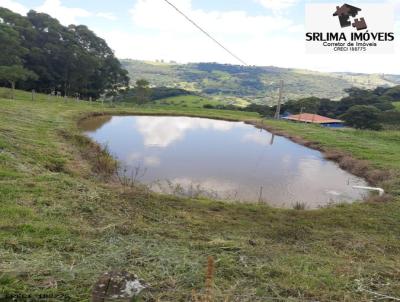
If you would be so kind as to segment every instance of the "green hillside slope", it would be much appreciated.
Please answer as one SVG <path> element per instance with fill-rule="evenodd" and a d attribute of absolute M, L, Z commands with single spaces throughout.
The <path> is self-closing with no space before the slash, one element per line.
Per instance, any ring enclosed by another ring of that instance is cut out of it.
<path fill-rule="evenodd" d="M 332 130 L 316 126 L 276 121 L 264 121 L 270 126 L 317 143 L 322 147 L 344 152 L 366 162 L 373 167 L 394 172 L 391 181 L 382 184 L 394 197 L 392 202 L 372 202 L 343 205 L 310 211 L 277 209 L 261 205 L 232 204 L 202 199 L 181 198 L 151 193 L 140 187 L 126 188 L 117 182 L 107 181 L 104 169 L 111 159 L 82 136 L 77 124 L 78 120 L 93 113 L 125 114 L 144 113 L 191 115 L 237 119 L 255 120 L 259 117 L 238 112 L 205 110 L 200 108 L 120 107 L 110 108 L 106 105 L 53 98 L 38 94 L 33 102 L 29 93 L 18 91 L 13 101 L 6 98 L 6 90 L 0 90 L 0 301 L 89 301 L 92 286 L 100 275 L 109 270 L 125 270 L 136 273 L 150 285 L 150 289 L 143 293 L 143 301 L 191 301 L 191 291 L 203 292 L 206 257 L 213 256 L 216 264 L 212 291 L 213 301 L 263 302 L 268 301 L 376 301 L 383 296 L 400 297 L 400 273 L 398 267 L 400 260 L 400 205 L 398 195 L 399 131 Z"/>
<path fill-rule="evenodd" d="M 132 83 L 140 78 L 146 78 L 153 86 L 162 86 L 177 87 L 221 98 L 233 97 L 247 100 L 252 102 L 264 104 L 271 104 L 276 101 L 280 78 L 285 81 L 284 96 L 286 100 L 314 96 L 336 100 L 346 95 L 344 89 L 354 86 L 364 88 L 374 88 L 378 86 L 390 86 L 400 83 L 400 76 L 369 75 L 365 74 L 333 73 L 324 73 L 295 69 L 288 69 L 273 67 L 259 67 L 253 66 L 247 67 L 213 63 L 172 64 L 148 62 L 133 60 L 121 60 L 123 67 L 129 71 Z"/>

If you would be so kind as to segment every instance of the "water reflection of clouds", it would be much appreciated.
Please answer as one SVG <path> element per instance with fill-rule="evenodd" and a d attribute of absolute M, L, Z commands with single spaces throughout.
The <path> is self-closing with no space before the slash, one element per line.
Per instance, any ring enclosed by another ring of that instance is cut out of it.
<path fill-rule="evenodd" d="M 112 116 L 111 120 L 108 123 L 108 125 L 113 126 L 121 125 L 125 121 L 123 116 Z"/>
<path fill-rule="evenodd" d="M 179 177 L 181 178 L 176 178 L 172 180 L 173 183 L 182 185 L 183 186 L 187 187 L 191 185 L 198 185 L 202 188 L 206 189 L 210 191 L 234 191 L 238 189 L 239 185 L 233 183 L 229 181 L 225 181 L 220 179 L 210 178 L 205 179 L 201 180 L 196 180 L 189 178 L 185 178 Z"/>
<path fill-rule="evenodd" d="M 189 194 L 198 194 L 205 197 L 209 197 L 219 199 L 223 199 L 240 200 L 240 195 L 241 185 L 237 183 L 232 182 L 214 178 L 196 179 L 188 177 L 178 177 L 173 179 L 158 182 L 158 189 L 161 189 L 162 192 L 169 193 L 172 188 L 168 184 L 179 187 Z"/>
<path fill-rule="evenodd" d="M 273 147 L 269 147 L 273 137 L 269 132 L 260 130 L 246 124 L 198 118 L 139 116 L 136 117 L 112 117 L 111 121 L 104 120 L 98 121 L 88 130 L 89 135 L 99 143 L 106 143 L 112 152 L 128 170 L 137 167 L 147 172 L 142 181 L 149 184 L 156 184 L 160 179 L 168 189 L 169 180 L 174 184 L 186 189 L 188 193 L 198 190 L 207 197 L 221 199 L 247 201 L 256 201 L 260 199 L 272 205 L 291 207 L 297 202 L 306 203 L 308 209 L 328 204 L 332 201 L 342 201 L 358 199 L 362 194 L 351 188 L 355 184 L 364 185 L 364 181 L 342 170 L 334 163 L 324 160 L 318 152 L 296 144 L 278 136 Z"/>
<path fill-rule="evenodd" d="M 147 147 L 153 146 L 163 148 L 167 147 L 176 141 L 182 139 L 187 131 L 198 129 L 209 129 L 221 131 L 227 131 L 239 125 L 241 125 L 230 122 L 198 118 L 176 117 L 161 117 L 141 116 L 136 118 L 136 128 L 144 138 L 144 145 Z"/>
<path fill-rule="evenodd" d="M 161 162 L 159 157 L 154 156 L 147 156 L 146 158 L 145 156 L 143 160 L 145 165 L 148 166 L 152 167 L 159 166 Z"/>
<path fill-rule="evenodd" d="M 131 167 L 141 165 L 143 164 L 146 167 L 156 167 L 160 165 L 161 161 L 159 157 L 155 156 L 147 156 L 137 152 L 134 152 L 127 155 L 124 161 L 127 165 Z"/>
<path fill-rule="evenodd" d="M 272 134 L 265 131 L 258 131 L 256 132 L 248 133 L 244 135 L 243 140 L 243 142 L 252 142 L 260 145 L 267 146 L 271 145 L 272 138 Z"/>
<path fill-rule="evenodd" d="M 354 199 L 355 193 L 352 187 L 355 183 L 363 182 L 358 178 L 351 175 L 344 171 L 337 169 L 337 166 L 333 162 L 321 161 L 313 157 L 306 157 L 308 158 L 303 158 L 299 161 L 296 174 L 292 175 L 287 187 L 287 194 L 290 195 L 293 202 L 299 201 L 307 203 L 311 207 L 316 207 L 324 203 L 317 199 L 316 196 L 325 196 L 326 202 L 333 201 L 350 201 Z M 302 195 L 298 195 L 300 191 Z"/>

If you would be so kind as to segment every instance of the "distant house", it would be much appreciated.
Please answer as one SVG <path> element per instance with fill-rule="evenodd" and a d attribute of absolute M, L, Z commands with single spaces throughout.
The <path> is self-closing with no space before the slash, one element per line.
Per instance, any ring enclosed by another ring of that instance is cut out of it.
<path fill-rule="evenodd" d="M 318 124 L 325 127 L 332 127 L 339 128 L 344 126 L 344 122 L 340 120 L 334 119 L 327 117 L 315 114 L 305 113 L 301 113 L 303 114 L 292 115 L 282 118 L 291 121 L 299 122 L 308 123 Z"/>

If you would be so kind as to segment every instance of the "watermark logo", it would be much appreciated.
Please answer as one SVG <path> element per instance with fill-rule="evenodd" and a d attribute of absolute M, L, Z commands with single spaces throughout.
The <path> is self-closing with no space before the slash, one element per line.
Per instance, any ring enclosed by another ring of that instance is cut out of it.
<path fill-rule="evenodd" d="M 368 3 L 361 6 L 353 6 L 346 3 L 340 6 L 336 3 L 308 3 L 306 6 L 306 31 L 305 36 L 306 52 L 312 54 L 348 53 L 358 55 L 363 53 L 372 54 L 393 54 L 395 49 L 394 16 L 394 7 L 386 3 Z"/>
<path fill-rule="evenodd" d="M 336 6 L 336 10 L 333 15 L 334 16 L 339 18 L 340 26 L 343 28 L 347 27 L 352 26 L 358 30 L 356 31 L 364 30 L 368 28 L 364 17 L 360 18 L 360 19 L 354 19 L 359 13 L 362 9 L 351 5 L 345 4 L 341 6 Z M 350 20 L 350 18 L 354 18 L 353 24 Z"/>

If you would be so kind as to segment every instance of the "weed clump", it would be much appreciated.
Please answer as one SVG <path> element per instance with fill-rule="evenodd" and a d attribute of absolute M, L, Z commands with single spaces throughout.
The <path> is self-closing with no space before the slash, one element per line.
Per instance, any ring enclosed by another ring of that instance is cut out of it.
<path fill-rule="evenodd" d="M 293 209 L 298 210 L 305 210 L 306 208 L 306 204 L 302 202 L 297 202 L 293 205 Z"/>
<path fill-rule="evenodd" d="M 102 146 L 94 142 L 89 138 L 83 135 L 78 134 L 72 135 L 66 132 L 62 132 L 62 134 L 66 139 L 70 140 L 78 147 L 83 158 L 89 162 L 93 173 L 96 175 L 100 175 L 104 178 L 109 178 L 113 176 L 116 172 L 118 168 L 118 164 L 111 154 L 107 146 Z"/>

